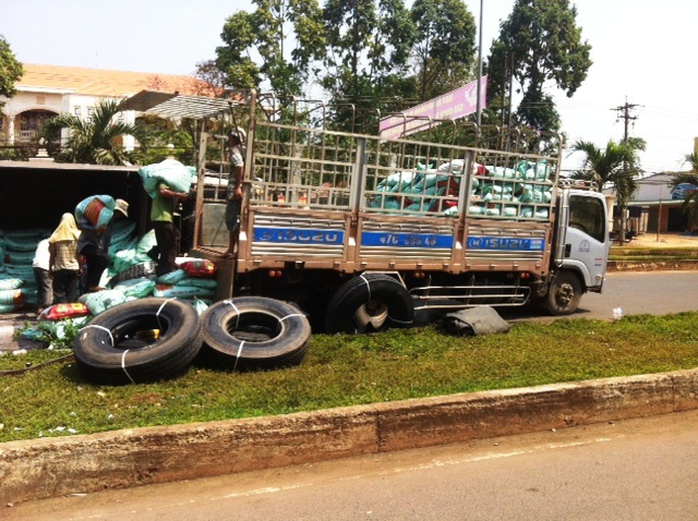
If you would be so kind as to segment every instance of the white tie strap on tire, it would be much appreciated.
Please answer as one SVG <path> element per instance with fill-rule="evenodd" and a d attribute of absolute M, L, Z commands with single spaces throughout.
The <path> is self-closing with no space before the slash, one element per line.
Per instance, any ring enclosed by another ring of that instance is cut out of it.
<path fill-rule="evenodd" d="M 292 304 L 264 297 L 238 297 L 213 304 L 201 315 L 203 342 L 201 357 L 205 364 L 215 368 L 230 370 L 268 369 L 291 366 L 300 364 L 309 348 L 311 331 L 307 318 Z"/>
<path fill-rule="evenodd" d="M 109 309 L 93 318 L 88 325 L 79 332 L 75 341 L 74 349 L 77 366 L 85 378 L 95 383 L 112 385 L 149 382 L 170 378 L 185 371 L 197 355 L 202 345 L 201 327 L 198 314 L 192 305 L 184 301 L 160 298 L 145 298 L 125 303 Z M 141 333 L 156 332 L 149 336 Z"/>

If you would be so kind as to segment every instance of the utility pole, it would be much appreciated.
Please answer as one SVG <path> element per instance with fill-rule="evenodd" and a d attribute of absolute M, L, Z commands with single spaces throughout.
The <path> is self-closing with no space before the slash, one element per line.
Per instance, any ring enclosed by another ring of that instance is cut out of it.
<path fill-rule="evenodd" d="M 632 104 L 628 103 L 626 98 L 625 104 L 611 109 L 621 113 L 618 117 L 624 119 L 624 134 L 623 143 L 627 143 L 629 136 L 629 122 L 637 119 L 637 116 L 631 116 L 629 112 L 639 106 L 638 104 Z"/>
<path fill-rule="evenodd" d="M 637 119 L 637 116 L 631 116 L 630 111 L 636 108 L 639 105 L 627 103 L 627 97 L 624 105 L 623 105 L 610 109 L 622 113 L 618 116 L 624 120 L 624 131 L 623 144 L 627 145 L 629 136 L 629 122 Z M 624 245 L 627 225 L 627 201 L 623 199 L 619 200 L 620 204 L 620 231 L 618 239 L 620 245 Z M 624 161 L 623 170 L 627 175 L 628 163 Z"/>

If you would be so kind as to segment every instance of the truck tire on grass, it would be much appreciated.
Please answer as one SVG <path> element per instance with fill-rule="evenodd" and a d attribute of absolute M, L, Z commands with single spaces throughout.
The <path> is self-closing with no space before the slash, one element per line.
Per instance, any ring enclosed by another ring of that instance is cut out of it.
<path fill-rule="evenodd" d="M 145 298 L 118 305 L 105 311 L 92 319 L 89 324 L 79 331 L 74 344 L 76 363 L 82 374 L 92 382 L 104 384 L 117 384 L 151 382 L 168 378 L 184 371 L 198 354 L 202 344 L 201 328 L 198 314 L 190 303 L 178 300 L 159 298 Z"/>
<path fill-rule="evenodd" d="M 543 301 L 544 304 L 549 313 L 556 316 L 568 315 L 574 312 L 578 307 L 582 293 L 582 287 L 578 276 L 568 271 L 561 271 L 555 275 L 552 281 L 548 292 Z"/>
<path fill-rule="evenodd" d="M 291 304 L 270 298 L 249 296 L 235 298 L 218 302 L 209 307 L 201 317 L 204 344 L 201 353 L 201 359 L 206 365 L 226 370 L 270 369 L 298 365 L 303 361 L 310 344 L 311 328 L 307 318 L 300 310 Z"/>
<path fill-rule="evenodd" d="M 379 331 L 392 327 L 402 327 L 412 324 L 414 319 L 414 305 L 411 297 L 402 284 L 394 278 L 385 274 L 365 273 L 348 281 L 334 294 L 329 303 L 326 315 L 326 333 L 358 333 Z"/>

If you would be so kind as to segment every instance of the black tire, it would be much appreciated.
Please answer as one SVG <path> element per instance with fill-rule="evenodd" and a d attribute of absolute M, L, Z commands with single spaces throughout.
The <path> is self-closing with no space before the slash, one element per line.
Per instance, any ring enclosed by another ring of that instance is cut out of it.
<path fill-rule="evenodd" d="M 571 314 L 577 310 L 582 294 L 582 286 L 578 276 L 572 272 L 566 271 L 561 271 L 554 276 L 549 289 L 543 300 L 544 305 L 548 312 L 555 316 L 562 316 Z"/>
<path fill-rule="evenodd" d="M 325 324 L 327 333 L 361 333 L 385 330 L 390 327 L 406 327 L 413 323 L 415 314 L 413 300 L 404 286 L 394 278 L 385 274 L 378 274 L 366 273 L 347 281 L 331 298 L 327 308 Z"/>
<path fill-rule="evenodd" d="M 218 302 L 209 307 L 201 316 L 202 330 L 204 344 L 201 353 L 201 358 L 206 365 L 226 370 L 270 369 L 298 365 L 304 359 L 310 344 L 311 328 L 307 318 L 299 309 L 289 303 L 264 297 L 236 297 L 235 298 Z"/>
<path fill-rule="evenodd" d="M 201 327 L 198 314 L 191 304 L 180 300 L 160 298 L 144 298 L 113 307 L 96 316 L 78 332 L 74 346 L 76 364 L 86 379 L 101 384 L 118 384 L 152 382 L 168 378 L 184 371 L 196 357 L 202 346 Z M 142 337 L 154 330 L 158 330 L 159 336 Z"/>
<path fill-rule="evenodd" d="M 135 265 L 114 275 L 109 281 L 109 286 L 113 287 L 122 282 L 133 279 L 144 277 L 155 276 L 156 263 L 149 261 Z"/>

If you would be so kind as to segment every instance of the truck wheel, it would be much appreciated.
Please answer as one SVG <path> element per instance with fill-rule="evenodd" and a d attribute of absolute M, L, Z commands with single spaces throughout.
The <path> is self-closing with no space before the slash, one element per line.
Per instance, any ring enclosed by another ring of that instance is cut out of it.
<path fill-rule="evenodd" d="M 218 302 L 209 307 L 201 316 L 204 344 L 201 354 L 201 360 L 207 365 L 228 370 L 269 369 L 301 364 L 310 345 L 311 328 L 307 319 L 301 311 L 291 304 L 270 298 L 249 296 L 235 298 Z"/>
<path fill-rule="evenodd" d="M 561 271 L 555 275 L 551 284 L 548 292 L 544 299 L 546 309 L 553 315 L 557 316 L 568 315 L 574 312 L 578 307 L 581 298 L 582 290 L 581 284 L 578 277 L 574 274 L 568 271 Z"/>
<path fill-rule="evenodd" d="M 406 326 L 413 323 L 414 317 L 414 305 L 411 297 L 406 289 L 394 278 L 385 274 L 375 274 L 367 273 L 352 279 L 339 288 L 330 300 L 326 314 L 326 333 L 358 333 L 379 331 L 392 327 Z"/>
<path fill-rule="evenodd" d="M 87 379 L 100 384 L 117 384 L 151 382 L 167 378 L 179 373 L 188 367 L 200 350 L 202 343 L 201 330 L 198 314 L 191 304 L 179 300 L 160 298 L 145 298 L 118 305 L 99 314 L 77 333 L 74 349 L 77 366 Z"/>

